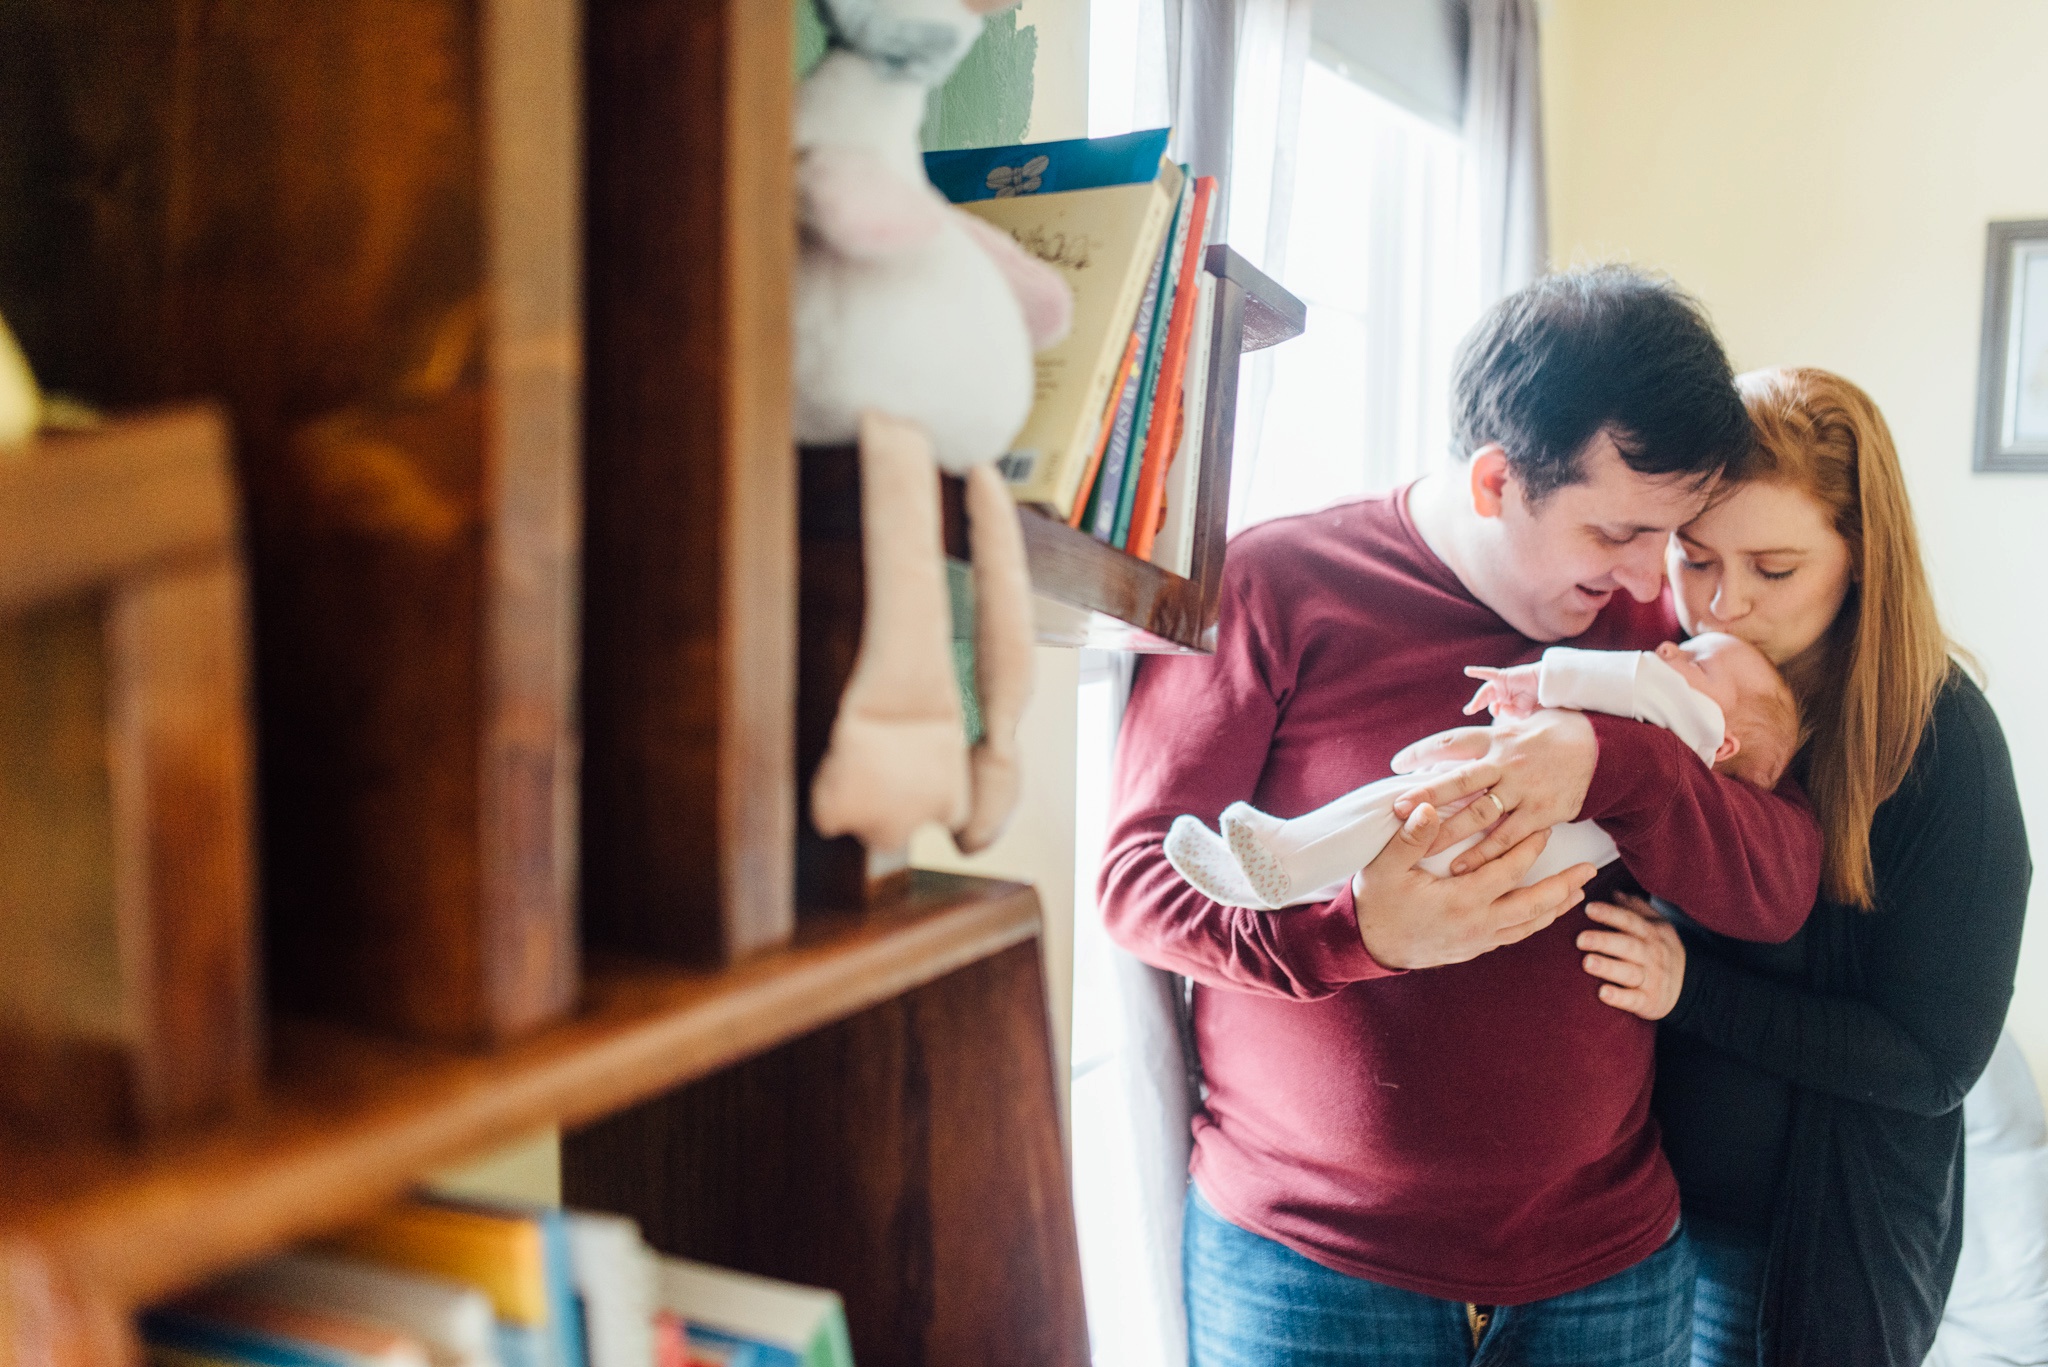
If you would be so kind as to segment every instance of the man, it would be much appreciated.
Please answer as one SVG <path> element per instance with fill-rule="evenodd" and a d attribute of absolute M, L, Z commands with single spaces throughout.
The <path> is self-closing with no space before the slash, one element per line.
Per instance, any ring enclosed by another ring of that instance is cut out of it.
<path fill-rule="evenodd" d="M 1677 634 L 1660 592 L 1667 537 L 1703 507 L 1713 478 L 1749 435 L 1728 362 L 1695 304 L 1667 283 L 1613 267 L 1546 278 L 1497 305 L 1463 344 L 1454 385 L 1458 466 L 1395 493 L 1253 528 L 1231 543 L 1215 657 L 1147 659 L 1137 674 L 1120 741 L 1101 900 L 1109 934 L 1139 957 L 1193 979 L 1195 1034 L 1209 1092 L 1197 1120 L 1185 1257 L 1196 1364 L 1685 1364 L 1689 1350 L 1691 1257 L 1677 1231 L 1678 1195 L 1649 1114 L 1653 1029 L 1599 1001 L 1576 946 L 1587 865 L 1518 890 L 1552 823 L 1593 818 L 1615 838 L 1630 876 L 1716 930 L 1761 941 L 1789 938 L 1815 899 L 1820 836 L 1797 791 L 1763 794 L 1712 773 L 1668 731 L 1616 718 L 1546 711 L 1510 731 L 1456 731 L 1415 748 L 1411 741 L 1461 721 L 1466 664 L 1523 664 L 1557 641 L 1604 649 L 1648 648 Z M 1292 816 L 1384 774 L 1402 760 L 1465 759 L 1451 777 L 1419 787 L 1402 832 L 1332 903 L 1273 912 L 1222 908 L 1174 875 L 1160 845 L 1180 812 L 1211 822 L 1233 799 Z M 1443 880 L 1414 867 L 1428 853 L 1491 824 L 1496 829 Z M 1475 790 L 1484 794 L 1448 820 L 1435 807 Z"/>

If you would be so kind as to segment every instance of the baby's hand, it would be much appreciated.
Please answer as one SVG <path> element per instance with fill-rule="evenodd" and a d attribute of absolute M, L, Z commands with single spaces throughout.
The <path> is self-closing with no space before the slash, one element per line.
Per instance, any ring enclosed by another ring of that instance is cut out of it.
<path fill-rule="evenodd" d="M 1466 675 L 1484 681 L 1464 710 L 1466 716 L 1488 709 L 1493 716 L 1526 717 L 1540 709 L 1538 698 L 1540 663 L 1508 668 L 1469 666 L 1464 671 Z"/>

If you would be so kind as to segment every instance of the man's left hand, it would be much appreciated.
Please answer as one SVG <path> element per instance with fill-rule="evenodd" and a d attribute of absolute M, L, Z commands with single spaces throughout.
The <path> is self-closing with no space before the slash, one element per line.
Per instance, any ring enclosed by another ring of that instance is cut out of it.
<path fill-rule="evenodd" d="M 1486 837 L 1452 863 L 1452 874 L 1459 874 L 1491 861 L 1536 831 L 1578 819 L 1598 761 L 1598 742 L 1590 721 L 1580 712 L 1546 708 L 1527 718 L 1485 727 L 1456 728 L 1414 743 L 1395 756 L 1392 767 L 1397 774 L 1448 764 L 1456 767 L 1402 795 L 1395 804 L 1394 815 L 1403 819 L 1424 801 L 1442 810 L 1473 794 L 1480 795 L 1444 822 L 1433 847 L 1438 851 L 1492 826 Z"/>

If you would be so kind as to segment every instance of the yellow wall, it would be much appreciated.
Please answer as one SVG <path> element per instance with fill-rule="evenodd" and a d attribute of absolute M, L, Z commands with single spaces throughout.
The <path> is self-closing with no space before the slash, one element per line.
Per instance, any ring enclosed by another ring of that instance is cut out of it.
<path fill-rule="evenodd" d="M 1543 10 L 1553 263 L 1620 257 L 1667 270 L 1707 303 L 1739 367 L 1805 362 L 1840 371 L 1873 393 L 1898 438 L 1938 596 L 1951 633 L 1985 661 L 2039 851 L 2048 851 L 2048 621 L 2039 610 L 2048 573 L 2048 476 L 1971 474 L 1986 221 L 2048 217 L 2048 3 L 2035 0 L 1553 0 Z M 2011 1019 L 2042 1080 L 2048 1081 L 2048 874 L 2038 886 Z"/>

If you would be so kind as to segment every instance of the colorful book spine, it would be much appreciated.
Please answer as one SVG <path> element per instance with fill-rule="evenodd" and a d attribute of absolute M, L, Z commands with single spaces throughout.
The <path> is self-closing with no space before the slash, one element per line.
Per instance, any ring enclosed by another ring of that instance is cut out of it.
<path fill-rule="evenodd" d="M 1068 517 L 1069 525 L 1079 530 L 1090 517 L 1094 506 L 1092 497 L 1103 459 L 1112 436 L 1126 386 L 1130 383 L 1143 350 L 1139 339 L 1134 331 L 1130 337 L 1111 392 L 1111 399 L 1103 413 L 1095 447 L 1081 482 L 1079 493 Z"/>
<path fill-rule="evenodd" d="M 1182 198 L 1163 261 L 1165 273 L 1160 305 L 1155 314 L 1129 456 L 1126 460 L 1109 542 L 1120 549 L 1127 547 L 1144 452 L 1148 446 L 1158 403 L 1171 315 L 1181 278 L 1181 262 L 1189 246 L 1193 193 L 1193 177 L 1184 177 Z"/>
<path fill-rule="evenodd" d="M 1098 538 L 1106 539 L 1113 522 L 1137 411 L 1141 370 L 1122 388 L 1108 444 L 1089 501 L 1090 510 L 1084 525 Z M 1163 277 L 1165 259 L 1163 252 L 1155 261 L 1129 337 L 1141 358 L 1150 337 Z"/>
<path fill-rule="evenodd" d="M 1169 466 L 1162 494 L 1161 527 L 1150 560 L 1168 571 L 1186 577 L 1192 570 L 1195 518 L 1209 414 L 1209 386 L 1217 279 L 1205 270 L 1198 277 L 1198 302 L 1182 396 L 1181 434 Z M 1214 496 L 1227 498 L 1228 490 L 1216 490 Z"/>
<path fill-rule="evenodd" d="M 1175 448 L 1188 349 L 1198 305 L 1198 279 L 1216 181 L 1211 176 L 1196 179 L 1185 250 L 1181 253 L 1178 284 L 1157 391 L 1166 405 L 1165 421 L 1153 421 L 1148 432 L 1132 503 L 1133 512 L 1124 519 L 1129 533 L 1124 543 L 1129 553 L 1139 558 L 1149 558 L 1158 528 L 1165 472 Z"/>

